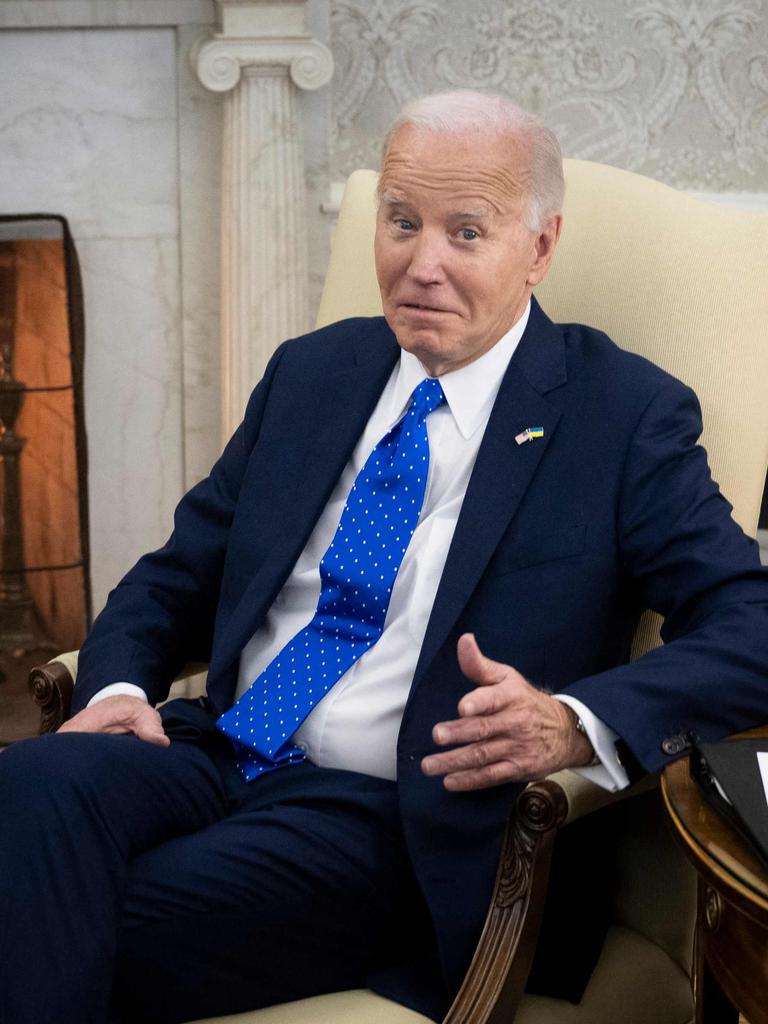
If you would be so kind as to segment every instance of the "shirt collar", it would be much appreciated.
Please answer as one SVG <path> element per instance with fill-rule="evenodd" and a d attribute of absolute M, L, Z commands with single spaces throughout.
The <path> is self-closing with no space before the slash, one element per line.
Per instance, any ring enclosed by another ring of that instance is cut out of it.
<path fill-rule="evenodd" d="M 464 366 L 439 377 L 450 410 L 463 437 L 467 439 L 479 428 L 486 424 L 509 362 L 521 339 L 527 324 L 530 312 L 530 301 L 521 317 L 486 353 Z M 402 411 L 416 386 L 429 375 L 416 356 L 406 351 L 401 351 L 397 389 L 397 407 Z"/>

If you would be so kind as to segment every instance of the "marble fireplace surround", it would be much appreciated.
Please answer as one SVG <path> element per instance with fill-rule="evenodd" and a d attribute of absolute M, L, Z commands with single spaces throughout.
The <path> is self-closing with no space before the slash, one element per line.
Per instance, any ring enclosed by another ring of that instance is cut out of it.
<path fill-rule="evenodd" d="M 94 609 L 98 611 L 112 585 L 142 551 L 165 541 L 175 504 L 185 489 L 205 474 L 241 418 L 247 397 L 278 340 L 305 331 L 327 253 L 328 219 L 303 150 L 303 122 L 314 132 L 324 123 L 327 100 L 297 104 L 329 82 L 334 68 L 330 52 L 305 26 L 308 11 L 327 35 L 321 16 L 328 4 L 299 0 L 0 0 L 0 110 L 0 211 L 9 213 L 58 212 L 69 219 L 82 265 L 86 310 L 86 410 L 90 460 Z M 307 206 L 315 212 L 314 223 L 307 223 Z"/>
<path fill-rule="evenodd" d="M 68 217 L 82 264 L 86 310 L 86 406 L 90 463 L 92 578 L 96 611 L 112 585 L 143 550 L 164 542 L 178 496 L 206 473 L 240 417 L 248 394 L 277 342 L 311 324 L 342 184 L 337 180 L 351 137 L 347 120 L 358 130 L 365 111 L 350 114 L 349 67 L 371 80 L 369 135 L 376 135 L 398 68 L 383 60 L 406 24 L 390 40 L 387 24 L 439 5 L 399 0 L 68 0 L 0 0 L 0 212 L 56 212 Z M 370 18 L 358 65 L 349 65 L 350 25 L 363 23 L 366 11 Z M 768 192 L 710 197 L 766 208 Z M 477 6 L 496 10 L 497 0 L 482 0 Z M 340 61 L 335 78 L 330 47 Z"/>

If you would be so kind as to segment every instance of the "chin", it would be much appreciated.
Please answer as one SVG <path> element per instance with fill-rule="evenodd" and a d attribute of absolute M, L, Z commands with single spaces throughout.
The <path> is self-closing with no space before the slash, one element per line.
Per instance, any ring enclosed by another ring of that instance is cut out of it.
<path fill-rule="evenodd" d="M 402 349 L 414 355 L 426 366 L 433 362 L 443 362 L 446 358 L 446 346 L 437 341 L 420 337 L 415 337 L 409 333 L 402 333 L 397 336 L 398 343 Z"/>
<path fill-rule="evenodd" d="M 399 326 L 395 331 L 398 342 L 401 348 L 420 357 L 422 353 L 426 356 L 440 357 L 451 350 L 450 341 L 441 334 L 430 329 L 418 329 L 414 330 L 412 326 L 405 327 Z"/>

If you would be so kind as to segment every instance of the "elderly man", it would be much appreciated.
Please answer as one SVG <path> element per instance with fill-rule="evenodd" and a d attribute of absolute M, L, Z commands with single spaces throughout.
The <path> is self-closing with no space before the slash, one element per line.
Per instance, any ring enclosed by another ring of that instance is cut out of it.
<path fill-rule="evenodd" d="M 18 744 L 1 757 L 0 1021 L 104 1022 L 110 1011 L 143 1021 L 174 1021 L 236 1011 L 342 987 L 367 985 L 438 1019 L 461 982 L 485 915 L 507 810 L 523 781 L 565 766 L 579 767 L 613 788 L 660 766 L 697 734 L 713 739 L 764 718 L 768 587 L 753 544 L 733 522 L 696 442 L 701 425 L 691 390 L 589 327 L 552 325 L 531 296 L 554 256 L 561 225 L 562 173 L 558 142 L 535 119 L 501 98 L 458 93 L 423 98 L 402 111 L 385 143 L 376 234 L 376 266 L 386 317 L 343 322 L 280 346 L 249 403 L 243 422 L 209 476 L 181 501 L 169 543 L 141 560 L 114 591 L 82 651 L 74 717 L 55 735 Z M 210 660 L 207 698 L 155 707 L 187 659 Z M 666 647 L 627 666 L 633 626 L 645 606 L 664 613 Z"/>

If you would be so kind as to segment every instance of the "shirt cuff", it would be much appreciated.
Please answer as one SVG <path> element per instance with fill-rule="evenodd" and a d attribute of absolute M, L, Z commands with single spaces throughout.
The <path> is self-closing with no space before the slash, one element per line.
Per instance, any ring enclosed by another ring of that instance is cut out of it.
<path fill-rule="evenodd" d="M 578 699 L 566 694 L 554 693 L 553 697 L 572 708 L 582 722 L 600 764 L 592 766 L 579 766 L 571 769 L 603 788 L 613 792 L 626 788 L 629 784 L 629 778 L 626 771 L 619 761 L 616 745 L 619 736 Z"/>
<path fill-rule="evenodd" d="M 109 685 L 98 691 L 90 700 L 86 706 L 89 707 L 102 700 L 112 696 L 125 695 L 137 697 L 148 703 L 148 698 L 146 692 L 136 685 L 126 682 L 118 682 Z"/>

